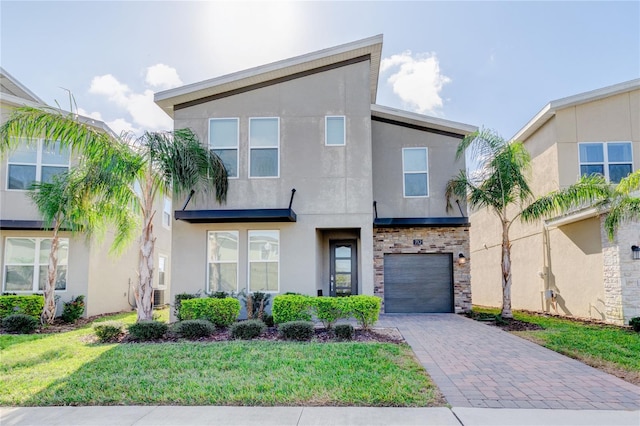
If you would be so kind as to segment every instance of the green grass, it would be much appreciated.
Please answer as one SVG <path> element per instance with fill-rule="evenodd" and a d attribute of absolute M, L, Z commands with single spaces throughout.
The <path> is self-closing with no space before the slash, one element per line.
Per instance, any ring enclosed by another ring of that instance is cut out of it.
<path fill-rule="evenodd" d="M 640 372 L 640 333 L 619 327 L 600 324 L 591 324 L 548 316 L 542 316 L 514 311 L 514 319 L 540 325 L 545 330 L 535 331 L 525 331 L 516 333 L 557 352 L 582 360 L 597 367 L 611 367 L 632 372 Z M 480 308 L 474 307 L 473 312 L 499 314 L 499 309 Z"/>
<path fill-rule="evenodd" d="M 292 343 L 263 341 L 206 343 L 192 342 L 137 344 L 91 344 L 92 329 L 86 327 L 70 332 L 55 334 L 0 336 L 0 406 L 97 405 L 316 405 L 394 406 L 419 406 L 442 405 L 439 394 L 407 345 L 367 343 Z M 126 314 L 117 318 L 126 322 L 134 322 L 135 314 Z"/>

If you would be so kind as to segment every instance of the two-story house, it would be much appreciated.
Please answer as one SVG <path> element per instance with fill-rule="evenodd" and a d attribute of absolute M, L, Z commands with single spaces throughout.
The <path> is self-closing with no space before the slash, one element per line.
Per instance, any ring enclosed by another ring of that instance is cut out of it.
<path fill-rule="evenodd" d="M 588 206 L 570 214 L 533 224 L 514 223 L 511 229 L 513 282 L 512 289 L 513 308 L 549 312 L 579 317 L 593 318 L 619 324 L 628 323 L 629 319 L 640 314 L 640 251 L 635 256 L 632 247 L 640 245 L 640 223 L 625 223 L 618 231 L 615 241 L 609 241 L 601 226 L 606 212 Z M 596 173 L 602 174 L 613 184 L 640 167 L 640 79 L 638 79 L 550 102 L 517 133 L 512 139 L 522 141 L 532 157 L 531 187 L 537 197 L 575 183 L 581 175 Z M 500 269 L 500 235 L 499 222 L 492 213 L 482 210 L 471 214 L 473 229 L 471 237 L 473 287 L 473 302 L 480 305 L 499 306 L 501 302 Z"/>
<path fill-rule="evenodd" d="M 186 200 L 173 200 L 176 209 L 172 241 L 172 293 L 204 291 L 261 291 L 275 294 L 289 292 L 335 296 L 365 294 L 382 296 L 386 312 L 456 312 L 470 310 L 469 253 L 469 224 L 464 205 L 447 213 L 444 194 L 446 182 L 465 166 L 464 160 L 454 160 L 458 141 L 477 127 L 375 105 L 383 36 L 377 36 L 173 89 L 155 94 L 155 102 L 174 119 L 174 128 L 190 128 L 224 161 L 230 177 L 227 203 L 220 205 L 198 193 Z"/>
<path fill-rule="evenodd" d="M 2 156 L 0 166 L 0 266 L 3 293 L 28 294 L 42 292 L 45 283 L 52 232 L 43 228 L 43 223 L 37 209 L 28 196 L 28 189 L 34 181 L 47 181 L 52 175 L 69 170 L 75 160 L 69 151 L 43 146 L 42 139 L 22 144 L 20 149 Z M 103 242 L 86 242 L 83 235 L 74 236 L 67 232 L 60 241 L 56 290 L 61 302 L 65 302 L 80 294 L 85 296 L 86 316 L 129 310 L 135 305 L 134 290 L 137 283 L 137 242 L 133 242 L 126 252 L 117 257 L 108 254 L 112 238 L 108 231 Z M 157 237 L 155 262 L 156 304 L 163 304 L 169 287 L 170 241 L 172 220 L 171 203 L 168 199 L 158 201 L 158 209 L 164 213 L 156 216 L 155 228 Z M 47 107 L 45 103 L 6 71 L 0 67 L 0 87 L 1 119 L 3 124 L 14 108 L 22 106 Z M 104 123 L 88 118 L 81 118 L 88 124 L 106 132 L 112 132 Z"/>

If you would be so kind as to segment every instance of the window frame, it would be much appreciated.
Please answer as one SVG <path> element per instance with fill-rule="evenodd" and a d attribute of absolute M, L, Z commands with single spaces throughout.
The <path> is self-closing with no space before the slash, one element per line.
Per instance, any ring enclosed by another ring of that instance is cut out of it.
<path fill-rule="evenodd" d="M 31 189 L 9 188 L 10 178 L 10 173 L 11 165 L 26 166 L 34 166 L 36 170 L 34 182 L 38 183 L 42 181 L 42 167 L 51 167 L 66 168 L 67 173 L 69 171 L 71 163 L 71 151 L 68 147 L 68 159 L 66 164 L 59 164 L 43 163 L 42 157 L 43 159 L 44 138 L 19 138 L 22 144 L 23 140 L 29 143 L 29 141 L 34 141 L 36 145 L 36 158 L 35 163 L 31 163 L 11 161 L 11 154 L 7 155 L 6 170 L 5 190 L 10 191 L 25 192 Z M 55 144 L 61 141 L 50 141 Z"/>
<path fill-rule="evenodd" d="M 277 272 L 278 276 L 277 283 L 277 290 L 255 290 L 263 293 L 276 294 L 280 293 L 280 289 L 281 267 L 280 263 L 281 243 L 281 234 L 279 229 L 255 229 L 247 231 L 247 292 L 250 293 L 254 292 L 251 288 L 251 263 L 277 263 Z M 278 244 L 277 260 L 266 260 L 252 261 L 250 252 L 251 248 L 251 235 L 254 233 L 261 233 L 264 232 L 277 232 Z"/>
<path fill-rule="evenodd" d="M 172 214 L 172 199 L 166 196 L 163 196 L 162 222 L 163 227 L 167 229 L 171 229 L 171 224 L 173 215 Z M 167 202 L 168 204 L 169 210 L 166 210 L 167 206 Z"/>
<path fill-rule="evenodd" d="M 237 174 L 234 176 L 229 175 L 227 179 L 239 179 L 240 171 L 239 167 L 240 151 L 239 147 L 240 133 L 240 121 L 239 117 L 217 117 L 213 118 L 209 118 L 207 131 L 208 133 L 208 146 L 211 151 L 220 150 L 236 150 L 236 165 L 235 169 Z M 235 120 L 236 124 L 236 140 L 235 147 L 230 146 L 217 148 L 213 147 L 211 140 L 211 123 L 214 121 L 222 121 L 224 120 Z"/>
<path fill-rule="evenodd" d="M 281 135 L 280 124 L 280 117 L 249 117 L 248 122 L 248 175 L 249 179 L 276 179 L 280 177 L 280 139 Z M 262 146 L 253 148 L 251 145 L 251 124 L 253 120 L 276 120 L 277 124 L 277 142 L 276 146 Z M 259 150 L 261 149 L 265 150 L 270 149 L 276 149 L 277 155 L 276 154 L 277 164 L 277 172 L 275 176 L 252 176 L 251 171 L 251 154 L 253 150 Z"/>
<path fill-rule="evenodd" d="M 581 169 L 582 166 L 597 165 L 603 165 L 604 177 L 607 182 L 615 184 L 617 182 L 611 182 L 610 175 L 609 166 L 614 165 L 624 165 L 631 164 L 631 173 L 634 173 L 634 164 L 633 159 L 634 155 L 633 148 L 633 143 L 630 141 L 584 141 L 582 142 L 578 142 L 578 178 L 580 179 L 583 175 Z M 608 156 L 609 156 L 608 149 L 608 144 L 629 144 L 632 158 L 628 161 L 618 161 L 610 162 Z M 583 145 L 593 145 L 598 144 L 602 146 L 603 154 L 603 162 L 595 162 L 581 161 L 580 148 Z"/>
<path fill-rule="evenodd" d="M 208 230 L 206 234 L 207 241 L 206 242 L 206 272 L 205 293 L 210 294 L 217 291 L 225 291 L 220 289 L 210 289 L 210 264 L 229 264 L 236 263 L 236 289 L 232 291 L 238 292 L 238 290 L 240 283 L 239 269 L 240 263 L 240 234 L 239 230 Z M 210 235 L 215 233 L 234 233 L 237 239 L 236 256 L 236 261 L 217 261 L 211 262 L 209 259 L 209 247 Z"/>
<path fill-rule="evenodd" d="M 168 286 L 168 280 L 169 276 L 168 271 L 168 267 L 169 257 L 163 253 L 158 253 L 158 268 L 157 279 L 156 288 L 159 290 L 166 290 Z M 164 274 L 164 284 L 160 284 L 160 273 L 161 271 L 160 266 L 161 264 L 160 259 L 164 259 L 164 267 L 162 271 Z"/>
<path fill-rule="evenodd" d="M 39 293 L 43 291 L 39 289 L 40 275 L 40 267 L 45 266 L 48 268 L 48 260 L 43 264 L 39 262 L 42 241 L 47 240 L 51 241 L 54 238 L 48 237 L 40 237 L 24 236 L 10 237 L 8 236 L 4 238 L 4 253 L 2 273 L 2 291 L 5 292 L 22 294 Z M 32 286 L 31 290 L 6 290 L 7 266 L 32 266 L 34 271 Z M 11 239 L 16 240 L 20 239 L 25 240 L 35 240 L 34 255 L 34 260 L 33 264 L 15 263 L 8 262 L 8 245 L 7 241 Z M 66 266 L 65 281 L 65 289 L 55 289 L 55 293 L 66 292 L 68 288 L 69 266 L 69 253 L 70 249 L 69 238 L 59 238 L 59 241 L 66 241 L 68 249 L 66 263 L 61 265 L 61 259 L 58 257 L 58 266 Z"/>
<path fill-rule="evenodd" d="M 403 194 L 403 198 L 429 198 L 430 191 L 429 186 L 430 181 L 429 176 L 429 158 L 428 147 L 402 147 L 402 178 Z M 425 154 L 426 166 L 426 170 L 416 171 L 405 171 L 405 150 L 424 150 Z M 406 190 L 406 174 L 426 174 L 426 195 L 407 195 Z"/>
<path fill-rule="evenodd" d="M 336 146 L 334 147 L 346 146 L 346 116 L 342 115 L 329 115 L 325 116 L 325 146 Z M 343 128 L 342 144 L 332 144 L 328 143 L 328 127 L 329 119 L 333 119 L 331 118 L 342 118 Z"/>

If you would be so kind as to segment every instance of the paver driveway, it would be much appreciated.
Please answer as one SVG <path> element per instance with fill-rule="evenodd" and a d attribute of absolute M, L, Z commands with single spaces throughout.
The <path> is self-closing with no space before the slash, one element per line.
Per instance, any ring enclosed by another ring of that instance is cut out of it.
<path fill-rule="evenodd" d="M 640 409 L 640 387 L 636 386 L 586 365 L 491 326 L 454 314 L 387 314 L 381 316 L 378 325 L 384 327 L 397 327 L 446 398 L 453 407 L 537 408 L 580 409 Z"/>

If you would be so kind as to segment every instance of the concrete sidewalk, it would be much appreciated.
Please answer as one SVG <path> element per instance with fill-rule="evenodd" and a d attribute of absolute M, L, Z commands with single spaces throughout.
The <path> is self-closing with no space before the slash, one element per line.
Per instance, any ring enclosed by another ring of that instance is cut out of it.
<path fill-rule="evenodd" d="M 362 426 L 391 425 L 411 426 L 416 425 L 471 426 L 489 425 L 496 426 L 535 426 L 539 425 L 552 426 L 638 426 L 640 422 L 640 411 L 606 410 L 555 410 L 460 408 L 388 408 L 366 407 L 242 407 L 210 406 L 95 406 L 91 407 L 32 407 L 22 408 L 0 407 L 0 422 L 1 426 L 52 425 L 86 426 L 111 425 L 125 426 L 200 425 L 259 425 L 263 426 L 350 425 Z"/>

